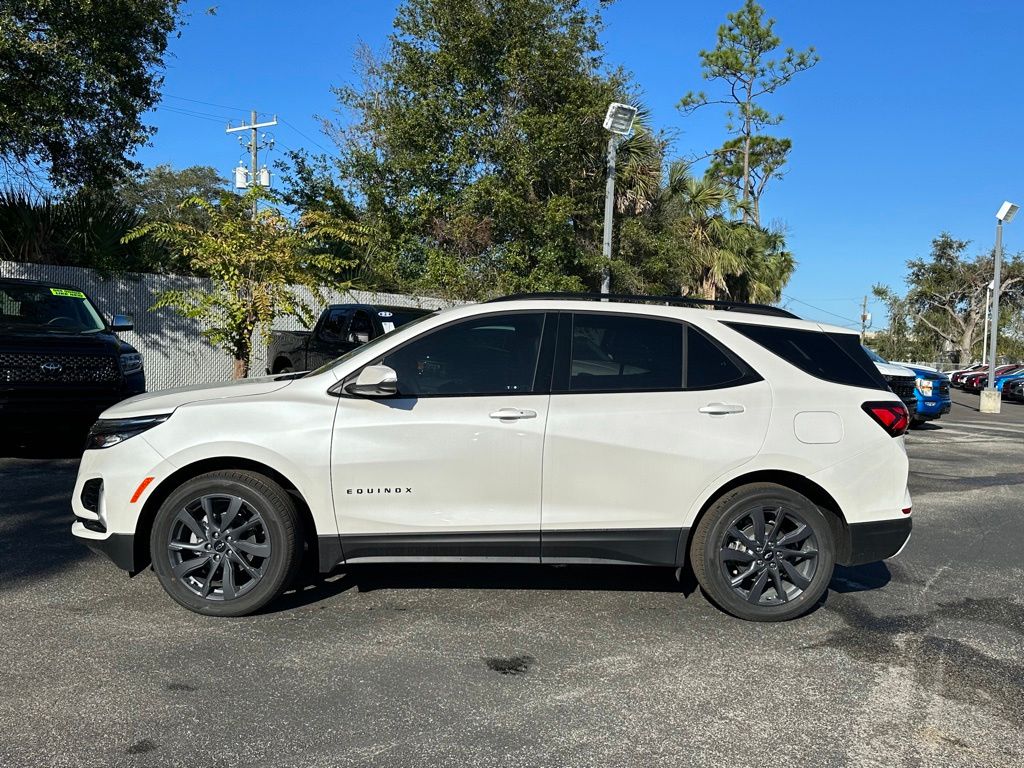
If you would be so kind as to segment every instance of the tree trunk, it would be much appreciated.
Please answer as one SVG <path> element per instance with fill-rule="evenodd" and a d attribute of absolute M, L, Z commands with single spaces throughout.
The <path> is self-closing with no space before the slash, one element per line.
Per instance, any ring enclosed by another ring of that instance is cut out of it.
<path fill-rule="evenodd" d="M 742 198 L 743 210 L 742 219 L 744 223 L 748 223 L 750 216 L 748 209 L 748 204 L 750 193 L 750 158 L 751 138 L 750 111 L 753 98 L 752 93 L 753 80 L 747 83 L 747 97 L 744 107 L 744 125 L 743 134 L 744 138 L 743 153 L 743 179 Z"/>
<path fill-rule="evenodd" d="M 247 357 L 243 358 L 237 357 L 233 359 L 233 378 L 236 380 L 247 378 L 249 371 L 249 361 Z"/>

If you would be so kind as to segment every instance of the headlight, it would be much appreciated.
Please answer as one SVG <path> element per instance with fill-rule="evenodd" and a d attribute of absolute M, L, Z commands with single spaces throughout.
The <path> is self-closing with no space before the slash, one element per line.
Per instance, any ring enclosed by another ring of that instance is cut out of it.
<path fill-rule="evenodd" d="M 102 419 L 96 422 L 89 431 L 86 445 L 86 449 L 100 449 L 110 447 L 126 440 L 164 422 L 169 418 L 169 414 L 121 419 Z"/>
<path fill-rule="evenodd" d="M 127 375 L 143 371 L 143 358 L 141 354 L 137 352 L 130 353 L 122 353 L 120 357 L 121 368 L 124 375 Z"/>
<path fill-rule="evenodd" d="M 916 378 L 916 386 L 923 396 L 931 396 L 933 392 L 933 380 L 924 378 Z"/>

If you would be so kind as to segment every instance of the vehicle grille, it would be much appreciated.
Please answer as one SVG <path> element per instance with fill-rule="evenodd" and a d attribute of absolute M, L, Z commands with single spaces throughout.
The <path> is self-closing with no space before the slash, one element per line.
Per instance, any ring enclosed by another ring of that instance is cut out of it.
<path fill-rule="evenodd" d="M 934 389 L 938 397 L 942 399 L 948 398 L 950 394 L 950 384 L 948 380 L 943 380 L 934 382 Z"/>
<path fill-rule="evenodd" d="M 82 355 L 26 353 L 0 353 L 0 384 L 7 383 L 43 384 L 52 383 L 85 383 L 100 384 L 117 382 L 120 378 L 120 371 L 117 358 L 107 355 Z"/>
<path fill-rule="evenodd" d="M 891 390 L 905 403 L 912 413 L 916 410 L 916 398 L 915 394 L 916 382 L 916 377 L 892 376 L 886 376 L 886 380 Z"/>

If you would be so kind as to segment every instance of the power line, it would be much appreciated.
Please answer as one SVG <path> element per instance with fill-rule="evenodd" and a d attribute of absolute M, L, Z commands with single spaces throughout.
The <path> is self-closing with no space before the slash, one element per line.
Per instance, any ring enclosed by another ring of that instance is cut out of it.
<path fill-rule="evenodd" d="M 298 134 L 318 147 L 325 152 L 331 152 L 318 142 L 307 135 L 287 120 L 281 119 L 282 123 L 292 128 Z"/>
<path fill-rule="evenodd" d="M 805 306 L 836 318 L 844 320 L 848 324 L 858 326 L 860 322 L 851 318 L 840 315 L 837 314 L 784 294 L 783 297 L 788 300 Z"/>
<path fill-rule="evenodd" d="M 176 114 L 217 123 L 224 124 L 224 119 L 219 117 L 209 115 L 205 113 L 195 112 L 190 110 L 186 110 L 164 105 L 158 105 L 156 109 Z"/>
<path fill-rule="evenodd" d="M 183 97 L 165 93 L 163 97 L 199 104 L 226 109 L 233 111 L 240 111 L 244 112 L 249 110 L 243 108 L 220 104 Z"/>

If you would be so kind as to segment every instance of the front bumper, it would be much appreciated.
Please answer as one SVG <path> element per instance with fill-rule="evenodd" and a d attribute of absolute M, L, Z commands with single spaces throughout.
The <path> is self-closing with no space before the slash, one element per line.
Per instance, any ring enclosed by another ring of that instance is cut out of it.
<path fill-rule="evenodd" d="M 77 429 L 83 426 L 89 426 L 97 420 L 102 412 L 125 399 L 145 392 L 145 379 L 142 373 L 127 377 L 123 386 L 115 389 L 102 390 L 77 388 L 73 386 L 44 388 L 0 387 L 0 425 L 12 431 L 24 432 L 65 426 Z"/>
<path fill-rule="evenodd" d="M 860 565 L 886 559 L 899 553 L 910 538 L 912 527 L 912 518 L 908 514 L 907 517 L 878 521 L 849 524 L 849 551 L 839 564 L 847 566 Z"/>
<path fill-rule="evenodd" d="M 79 542 L 107 556 L 119 567 L 130 572 L 137 572 L 139 565 L 135 553 L 135 542 L 139 518 L 146 502 L 156 486 L 174 470 L 146 440 L 144 435 L 138 435 L 109 448 L 84 450 L 80 464 L 78 475 L 71 501 L 72 511 L 76 519 L 72 526 L 72 533 Z M 142 485 L 147 476 L 155 479 Z M 143 548 L 148 542 L 140 541 Z"/>
<path fill-rule="evenodd" d="M 914 418 L 919 421 L 926 421 L 940 418 L 941 416 L 950 412 L 951 408 L 951 401 L 938 399 L 929 398 L 917 401 L 917 410 Z"/>
<path fill-rule="evenodd" d="M 99 533 L 88 529 L 82 522 L 76 521 L 72 527 L 72 534 L 92 551 L 106 556 L 119 568 L 133 574 L 137 571 L 134 541 L 135 537 L 131 534 Z"/>

